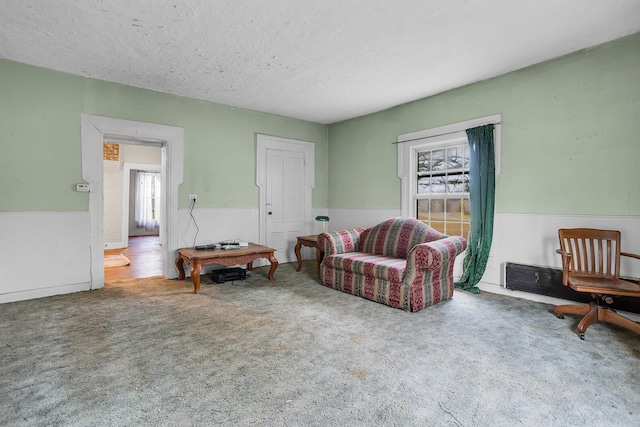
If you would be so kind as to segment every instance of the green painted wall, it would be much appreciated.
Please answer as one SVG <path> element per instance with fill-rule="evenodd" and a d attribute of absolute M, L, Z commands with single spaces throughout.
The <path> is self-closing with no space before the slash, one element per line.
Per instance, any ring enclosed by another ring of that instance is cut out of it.
<path fill-rule="evenodd" d="M 496 197 L 496 211 L 500 213 L 531 213 L 639 215 L 640 208 L 640 33 L 622 39 L 521 70 L 367 116 L 334 124 L 329 127 L 329 160 L 330 170 L 328 207 L 333 208 L 400 208 L 400 180 L 397 176 L 397 148 L 392 144 L 398 135 L 499 113 L 503 114 L 502 149 L 502 171 L 497 180 Z"/>
<path fill-rule="evenodd" d="M 316 187 L 313 194 L 313 207 L 393 209 L 400 208 L 400 181 L 397 175 L 396 135 L 499 113 L 503 115 L 502 172 L 497 181 L 496 211 L 500 213 L 609 214 L 640 215 L 640 185 L 638 164 L 640 156 L 640 33 L 616 41 L 512 73 L 367 116 L 328 126 L 89 79 L 0 59 L 0 211 L 71 211 L 88 209 L 88 194 L 73 191 L 81 176 L 80 112 L 184 127 L 185 133 L 185 174 L 179 197 L 180 207 L 187 207 L 187 194 L 197 193 L 199 207 L 257 207 L 259 191 L 255 185 L 255 132 L 309 141 L 316 143 Z"/>
<path fill-rule="evenodd" d="M 0 60 L 0 211 L 30 211 L 87 209 L 88 194 L 74 193 L 74 183 L 81 182 L 80 119 L 82 96 L 82 87 L 77 77 Z"/>
<path fill-rule="evenodd" d="M 328 149 L 327 126 L 280 116 L 245 110 L 67 74 L 0 59 L 0 211 L 75 211 L 88 209 L 88 194 L 75 192 L 75 183 L 82 182 L 80 126 L 80 113 L 184 127 L 185 132 L 184 181 L 179 190 L 179 205 L 184 208 L 188 205 L 187 194 L 198 193 L 198 207 L 214 207 L 253 208 L 258 206 L 258 189 L 255 184 L 255 134 L 259 133 L 314 142 L 316 146 L 316 186 L 313 193 L 313 207 L 326 207 L 328 184 Z"/>

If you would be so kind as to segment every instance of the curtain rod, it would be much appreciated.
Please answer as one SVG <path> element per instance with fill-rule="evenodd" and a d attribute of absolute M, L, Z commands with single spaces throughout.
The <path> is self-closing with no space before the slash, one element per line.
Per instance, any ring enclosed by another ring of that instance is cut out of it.
<path fill-rule="evenodd" d="M 459 131 L 454 131 L 442 133 L 441 134 L 431 135 L 424 137 L 409 139 L 401 141 L 392 142 L 392 145 L 420 140 L 430 138 L 448 135 L 458 133 L 463 131 L 465 130 L 457 130 Z M 486 123 L 485 125 L 492 124 L 496 125 L 501 124 L 502 124 L 501 120 L 500 122 Z M 480 127 L 478 126 L 473 126 L 476 127 Z M 484 125 L 480 125 L 480 126 L 484 126 Z"/>

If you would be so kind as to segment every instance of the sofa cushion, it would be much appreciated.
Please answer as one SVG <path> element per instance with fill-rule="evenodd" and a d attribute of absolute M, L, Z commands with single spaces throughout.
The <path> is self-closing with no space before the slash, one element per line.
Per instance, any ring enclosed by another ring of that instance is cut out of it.
<path fill-rule="evenodd" d="M 357 251 L 362 252 L 396 258 L 401 258 L 406 259 L 409 253 L 414 246 L 418 244 L 438 240 L 447 237 L 447 236 L 432 228 L 421 221 L 413 218 L 405 218 L 400 217 L 387 220 L 371 228 L 366 229 L 361 235 L 359 245 Z"/>
<path fill-rule="evenodd" d="M 330 265 L 337 270 L 342 270 L 352 273 L 392 282 L 402 282 L 406 267 L 406 260 L 398 258 L 376 255 L 370 253 L 356 252 L 349 253 L 338 254 L 327 257 L 324 262 Z"/>

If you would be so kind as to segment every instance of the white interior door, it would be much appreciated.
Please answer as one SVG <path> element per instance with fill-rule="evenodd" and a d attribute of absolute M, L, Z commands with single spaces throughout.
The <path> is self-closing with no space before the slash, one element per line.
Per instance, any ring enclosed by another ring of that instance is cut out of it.
<path fill-rule="evenodd" d="M 267 149 L 266 204 L 266 245 L 277 250 L 276 256 L 280 262 L 290 262 L 295 260 L 294 250 L 296 243 L 296 237 L 305 234 L 306 211 L 305 206 L 305 162 L 304 153 L 297 151 L 291 151 L 276 149 Z"/>

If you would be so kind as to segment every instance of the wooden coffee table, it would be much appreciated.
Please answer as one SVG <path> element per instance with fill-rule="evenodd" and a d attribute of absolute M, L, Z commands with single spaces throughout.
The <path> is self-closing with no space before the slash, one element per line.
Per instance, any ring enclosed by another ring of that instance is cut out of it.
<path fill-rule="evenodd" d="M 221 249 L 197 250 L 191 247 L 178 249 L 179 255 L 175 263 L 179 273 L 179 279 L 185 279 L 185 273 L 183 264 L 191 264 L 190 274 L 194 287 L 194 294 L 199 293 L 200 287 L 200 273 L 202 266 L 213 264 L 220 264 L 226 266 L 231 266 L 241 264 L 247 264 L 247 269 L 251 271 L 253 261 L 259 258 L 265 258 L 269 260 L 271 265 L 268 275 L 269 280 L 274 281 L 274 273 L 278 265 L 278 261 L 274 255 L 275 249 L 253 243 L 249 243 L 247 247 L 242 247 L 235 249 Z"/>

